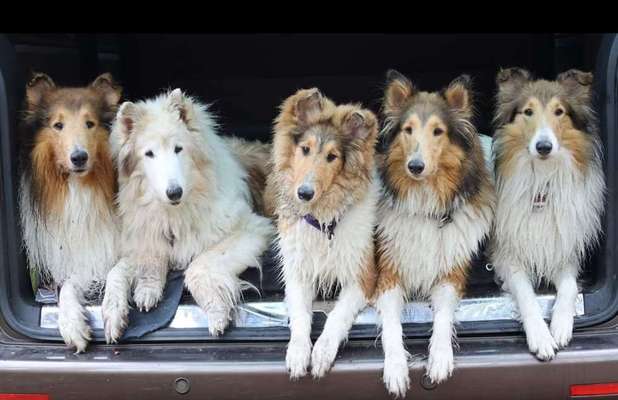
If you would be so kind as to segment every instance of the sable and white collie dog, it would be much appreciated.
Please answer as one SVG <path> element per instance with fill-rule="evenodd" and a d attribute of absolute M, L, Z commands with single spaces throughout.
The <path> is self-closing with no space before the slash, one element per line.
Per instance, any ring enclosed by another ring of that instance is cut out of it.
<path fill-rule="evenodd" d="M 112 128 L 111 141 L 119 176 L 118 208 L 122 223 L 119 262 L 109 274 L 102 309 L 107 342 L 116 342 L 126 326 L 132 287 L 135 306 L 147 311 L 156 306 L 162 295 L 169 269 L 185 270 L 185 284 L 197 303 L 207 314 L 210 333 L 216 336 L 223 332 L 232 317 L 231 313 L 240 295 L 242 282 L 238 276 L 249 266 L 259 266 L 258 259 L 270 243 L 274 230 L 270 220 L 253 212 L 249 174 L 232 150 L 233 144 L 217 135 L 213 117 L 203 104 L 177 89 L 137 103 L 126 102 L 121 105 Z"/>
<path fill-rule="evenodd" d="M 450 376 L 454 365 L 452 345 L 454 330 L 454 313 L 464 292 L 472 258 L 490 233 L 494 212 L 495 196 L 486 166 L 478 135 L 470 120 L 472 116 L 472 100 L 469 87 L 470 79 L 464 75 L 454 80 L 441 92 L 424 92 L 417 90 L 409 80 L 398 72 L 392 70 L 388 72 L 383 108 L 384 120 L 384 155 L 379 159 L 383 190 L 378 209 L 376 240 L 376 256 L 379 275 L 375 295 L 375 305 L 381 319 L 382 341 L 385 357 L 383 379 L 389 392 L 403 397 L 409 386 L 407 355 L 402 338 L 401 316 L 405 301 L 411 297 L 430 299 L 433 313 L 433 331 L 430 341 L 427 375 L 434 382 L 441 382 Z"/>
<path fill-rule="evenodd" d="M 310 362 L 315 379 L 324 376 L 334 361 L 340 343 L 344 341 L 359 311 L 365 307 L 373 293 L 376 275 L 375 271 L 373 235 L 379 183 L 374 165 L 374 150 L 378 128 L 377 119 L 371 111 L 349 104 L 337 106 L 317 89 L 301 89 L 283 102 L 280 113 L 276 119 L 273 148 L 273 172 L 267 180 L 266 198 L 273 199 L 278 228 L 278 246 L 291 334 L 287 350 L 286 364 L 292 380 L 306 375 Z M 318 293 L 326 295 L 337 287 L 341 289 L 336 305 L 329 314 L 323 330 L 313 349 L 310 337 L 312 318 L 312 301 Z"/>
<path fill-rule="evenodd" d="M 43 280 L 52 282 L 60 288 L 58 326 L 64 341 L 80 353 L 86 349 L 91 333 L 84 307 L 85 299 L 101 291 L 107 274 L 116 262 L 116 243 L 118 232 L 113 200 L 116 178 L 108 142 L 110 124 L 114 117 L 121 94 L 121 89 L 108 73 L 101 75 L 88 86 L 79 88 L 59 87 L 46 74 L 36 73 L 26 86 L 26 108 L 23 123 L 30 144 L 26 147 L 19 192 L 19 205 L 24 244 L 30 268 L 35 270 Z"/>
<path fill-rule="evenodd" d="M 528 71 L 516 67 L 499 71 L 497 78 L 498 89 L 495 121 L 497 128 L 494 138 L 495 169 L 498 200 L 496 212 L 495 230 L 492 241 L 492 259 L 498 278 L 504 282 L 504 286 L 515 298 L 526 335 L 529 350 L 542 360 L 553 359 L 556 349 L 568 345 L 572 335 L 575 306 L 578 289 L 576 280 L 587 251 L 597 243 L 601 227 L 601 216 L 604 205 L 605 180 L 602 168 L 602 148 L 591 103 L 592 74 L 572 69 L 558 75 L 555 81 L 533 80 Z M 544 321 L 533 290 L 542 283 L 552 283 L 557 291 L 550 328 Z"/>

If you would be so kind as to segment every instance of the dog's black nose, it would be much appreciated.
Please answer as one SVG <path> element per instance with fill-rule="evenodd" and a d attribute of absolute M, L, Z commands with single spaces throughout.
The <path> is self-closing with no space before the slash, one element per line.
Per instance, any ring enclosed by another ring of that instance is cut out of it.
<path fill-rule="evenodd" d="M 308 201 L 312 199 L 313 198 L 315 193 L 313 189 L 307 185 L 303 185 L 298 188 L 297 192 L 298 198 L 304 201 Z"/>
<path fill-rule="evenodd" d="M 412 160 L 410 161 L 409 161 L 407 166 L 411 173 L 417 175 L 423 172 L 425 166 L 422 160 Z"/>
<path fill-rule="evenodd" d="M 166 191 L 166 194 L 169 199 L 170 200 L 175 202 L 181 199 L 183 193 L 183 189 L 179 186 L 177 185 L 173 185 L 169 187 L 168 187 Z"/>
<path fill-rule="evenodd" d="M 536 149 L 539 154 L 545 156 L 549 154 L 550 153 L 552 149 L 552 145 L 550 141 L 546 140 L 541 140 L 536 143 Z"/>
<path fill-rule="evenodd" d="M 86 163 L 88 159 L 88 154 L 86 151 L 82 150 L 76 150 L 71 153 L 71 154 L 70 158 L 72 163 L 75 167 L 79 168 L 83 167 Z"/>

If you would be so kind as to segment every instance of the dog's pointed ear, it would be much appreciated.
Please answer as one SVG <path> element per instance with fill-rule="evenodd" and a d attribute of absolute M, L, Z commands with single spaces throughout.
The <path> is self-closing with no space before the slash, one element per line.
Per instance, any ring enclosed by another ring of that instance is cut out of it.
<path fill-rule="evenodd" d="M 449 107 L 455 110 L 467 118 L 471 118 L 473 107 L 471 89 L 472 83 L 471 76 L 464 74 L 454 79 L 444 91 L 443 95 Z"/>
<path fill-rule="evenodd" d="M 498 93 L 509 94 L 513 91 L 519 89 L 524 85 L 529 82 L 532 78 L 530 72 L 522 68 L 516 67 L 510 67 L 512 68 L 500 69 L 496 77 L 496 83 L 498 87 Z"/>
<path fill-rule="evenodd" d="M 564 87 L 569 95 L 577 98 L 580 102 L 589 103 L 592 92 L 593 74 L 589 72 L 585 72 L 575 69 L 571 69 L 557 75 L 556 81 Z"/>
<path fill-rule="evenodd" d="M 400 112 L 407 101 L 409 99 L 415 94 L 415 90 L 414 86 L 410 80 L 402 74 L 395 70 L 393 69 L 387 71 L 386 78 L 386 87 L 384 97 L 383 109 L 386 115 L 392 115 Z"/>
<path fill-rule="evenodd" d="M 169 102 L 173 109 L 177 111 L 180 120 L 184 123 L 188 125 L 191 120 L 191 111 L 188 99 L 184 92 L 180 88 L 176 88 L 170 92 L 169 97 Z"/>
<path fill-rule="evenodd" d="M 107 106 L 111 108 L 116 106 L 120 100 L 122 95 L 122 89 L 114 80 L 110 73 L 105 73 L 98 76 L 90 85 L 90 87 L 103 96 L 104 99 Z"/>
<path fill-rule="evenodd" d="M 378 127 L 377 119 L 373 113 L 368 110 L 361 109 L 359 110 L 354 110 L 346 114 L 343 119 L 343 131 L 355 139 L 364 140 L 370 137 L 375 137 L 377 134 L 377 125 Z"/>
<path fill-rule="evenodd" d="M 501 126 L 513 120 L 517 106 L 516 102 L 522 89 L 532 78 L 530 72 L 524 69 L 516 67 L 513 67 L 499 70 L 496 76 L 497 91 L 496 100 L 496 109 L 493 122 L 496 126 Z"/>
<path fill-rule="evenodd" d="M 319 116 L 324 107 L 324 98 L 319 89 L 315 88 L 304 89 L 296 93 L 297 99 L 293 107 L 293 112 L 295 116 L 300 123 L 309 123 Z"/>
<path fill-rule="evenodd" d="M 128 101 L 121 104 L 116 117 L 117 121 L 120 125 L 120 131 L 125 139 L 129 137 L 134 131 L 135 125 L 139 116 L 139 111 L 137 105 Z"/>
<path fill-rule="evenodd" d="M 27 107 L 31 110 L 37 107 L 41 102 L 45 94 L 56 88 L 55 84 L 51 78 L 47 74 L 34 72 L 32 75 L 26 86 L 26 95 Z"/>

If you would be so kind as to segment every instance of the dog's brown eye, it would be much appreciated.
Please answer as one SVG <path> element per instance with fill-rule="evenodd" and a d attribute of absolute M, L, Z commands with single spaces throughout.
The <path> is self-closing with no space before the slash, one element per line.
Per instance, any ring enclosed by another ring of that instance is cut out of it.
<path fill-rule="evenodd" d="M 524 110 L 524 114 L 527 116 L 532 116 L 533 114 L 533 110 L 531 108 L 527 108 Z"/>
<path fill-rule="evenodd" d="M 305 146 L 302 146 L 301 149 L 304 155 L 308 155 L 310 150 L 309 147 Z"/>
<path fill-rule="evenodd" d="M 88 129 L 92 129 L 94 126 L 95 125 L 94 122 L 90 121 L 86 121 L 86 126 Z"/>
<path fill-rule="evenodd" d="M 154 153 L 150 150 L 149 150 L 145 152 L 145 156 L 150 157 L 148 158 L 152 158 L 154 157 Z"/>
<path fill-rule="evenodd" d="M 407 127 L 403 129 L 405 130 L 404 131 L 408 134 L 412 134 L 412 129 L 411 127 Z"/>
<path fill-rule="evenodd" d="M 175 146 L 174 152 L 176 153 L 176 154 L 181 152 L 183 149 L 183 147 L 179 146 Z"/>
<path fill-rule="evenodd" d="M 54 129 L 58 130 L 62 130 L 63 128 L 63 123 L 59 122 L 57 122 L 53 125 Z"/>
<path fill-rule="evenodd" d="M 438 136 L 442 134 L 443 132 L 444 134 L 444 130 L 440 128 L 435 128 L 433 134 L 434 132 L 434 136 Z"/>
<path fill-rule="evenodd" d="M 327 162 L 331 162 L 335 160 L 337 157 L 338 156 L 332 153 L 329 153 L 327 156 Z"/>
<path fill-rule="evenodd" d="M 557 116 L 561 116 L 564 112 L 564 110 L 560 108 L 559 108 L 555 110 L 554 114 Z"/>

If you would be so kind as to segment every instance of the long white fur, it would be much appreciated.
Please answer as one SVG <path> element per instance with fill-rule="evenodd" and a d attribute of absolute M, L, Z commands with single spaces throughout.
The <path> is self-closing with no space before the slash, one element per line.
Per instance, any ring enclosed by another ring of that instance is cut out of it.
<path fill-rule="evenodd" d="M 113 209 L 99 191 L 92 190 L 90 186 L 80 184 L 77 177 L 69 177 L 67 194 L 62 211 L 52 214 L 42 216 L 32 208 L 31 183 L 24 174 L 21 179 L 19 192 L 20 214 L 24 244 L 30 268 L 35 268 L 44 276 L 48 276 L 61 287 L 59 298 L 59 329 L 65 343 L 76 348 L 77 352 L 82 352 L 86 349 L 91 333 L 84 306 L 86 296 L 92 295 L 101 290 L 107 274 L 116 261 L 116 242 L 118 234 L 118 225 Z"/>
<path fill-rule="evenodd" d="M 438 207 L 440 203 L 435 194 L 426 184 L 409 193 L 406 201 L 402 200 L 381 202 L 378 212 L 378 234 L 390 243 L 387 252 L 398 265 L 406 267 L 400 270 L 402 284 L 405 293 L 414 297 L 429 297 L 431 290 L 440 278 L 445 276 L 456 266 L 460 266 L 469 262 L 471 255 L 477 252 L 481 244 L 490 231 L 493 218 L 492 204 L 488 204 L 478 209 L 467 203 L 456 200 L 453 205 L 455 211 L 451 213 L 452 222 L 440 228 L 439 217 L 446 211 Z"/>
<path fill-rule="evenodd" d="M 388 392 L 398 397 L 404 397 L 410 385 L 408 365 L 409 354 L 404 347 L 401 319 L 406 295 L 399 285 L 384 292 L 377 298 L 375 306 L 380 316 L 382 345 L 385 357 L 384 364 L 383 380 Z"/>
<path fill-rule="evenodd" d="M 123 138 L 121 122 L 118 117 L 112 128 L 111 143 L 119 168 L 124 158 L 137 153 L 138 161 L 134 172 L 128 178 L 120 173 L 118 203 L 122 220 L 121 247 L 122 262 L 110 274 L 110 280 L 117 284 L 108 286 L 103 306 L 107 342 L 115 342 L 126 325 L 126 317 L 129 305 L 126 300 L 127 282 L 134 282 L 134 300 L 138 308 L 151 309 L 160 300 L 168 268 L 185 269 L 186 285 L 197 302 L 208 313 L 210 334 L 217 335 L 229 324 L 231 312 L 240 295 L 241 281 L 237 276 L 249 266 L 259 267 L 258 258 L 267 247 L 274 230 L 269 219 L 257 215 L 252 210 L 250 193 L 246 181 L 247 173 L 233 154 L 225 140 L 216 134 L 216 126 L 206 106 L 176 90 L 135 104 L 135 134 L 144 136 L 132 142 Z M 146 160 L 142 155 L 153 146 L 165 147 L 167 143 L 182 144 L 184 150 L 176 155 L 178 162 L 170 154 L 162 161 L 175 167 L 169 170 L 162 166 L 154 166 L 159 159 Z M 180 205 L 171 205 L 166 200 L 165 183 L 156 183 L 158 178 L 183 185 L 184 193 Z M 209 162 L 204 169 L 196 168 L 189 155 L 193 153 L 203 154 Z M 183 104 L 192 121 L 189 131 L 178 113 L 179 104 Z M 125 105 L 118 110 L 121 116 Z M 124 280 L 117 275 L 124 275 Z"/>
<path fill-rule="evenodd" d="M 576 280 L 587 250 L 597 244 L 601 225 L 601 216 L 604 204 L 605 181 L 600 161 L 600 150 L 595 148 L 594 156 L 583 173 L 575 164 L 571 152 L 563 146 L 554 146 L 552 157 L 542 161 L 527 149 L 522 149 L 517 156 L 512 176 L 496 176 L 498 197 L 495 228 L 492 247 L 492 260 L 497 275 L 504 283 L 504 288 L 512 293 L 517 301 L 529 348 L 539 359 L 546 360 L 553 358 L 557 348 L 566 346 L 571 339 L 577 289 Z M 540 308 L 534 297 L 534 290 L 543 280 L 553 283 L 557 289 L 557 299 L 554 307 L 550 332 L 542 318 Z M 547 196 L 542 208 L 533 208 L 534 200 L 539 193 Z M 499 134 L 493 147 L 495 152 L 501 147 Z M 546 133 L 546 129 L 533 137 L 532 142 L 542 133 L 550 138 L 556 135 Z"/>
<path fill-rule="evenodd" d="M 455 268 L 469 263 L 472 255 L 477 253 L 490 231 L 493 219 L 492 202 L 477 208 L 464 201 L 455 201 L 451 215 L 452 221 L 440 228 L 439 218 L 445 211 L 438 206 L 439 202 L 435 194 L 426 184 L 408 194 L 407 200 L 390 200 L 385 196 L 378 209 L 378 235 L 390 245 L 384 250 L 399 267 L 400 284 L 379 295 L 376 301 L 376 308 L 382 320 L 382 340 L 385 356 L 384 381 L 389 393 L 403 397 L 409 386 L 408 369 L 403 367 L 406 355 L 401 334 L 401 315 L 404 299 L 414 298 L 430 298 L 434 314 L 433 333 L 430 341 L 427 374 L 433 382 L 442 382 L 452 374 L 454 364 L 452 346 L 455 319 L 454 314 L 460 299 L 453 286 L 439 281 Z"/>
<path fill-rule="evenodd" d="M 322 377 L 329 369 L 334 360 L 340 343 L 345 340 L 357 314 L 366 306 L 368 300 L 363 292 L 361 284 L 362 273 L 366 271 L 365 257 L 367 249 L 372 246 L 376 207 L 379 191 L 379 180 L 374 170 L 374 177 L 363 199 L 349 208 L 340 218 L 331 242 L 324 233 L 316 229 L 301 218 L 284 232 L 279 233 L 278 243 L 282 265 L 282 272 L 286 287 L 285 297 L 288 310 L 291 335 L 286 356 L 286 364 L 292 380 L 305 375 L 310 362 L 312 366 L 312 375 L 316 378 Z M 310 337 L 312 312 L 311 303 L 318 292 L 326 293 L 337 286 L 341 287 L 340 295 L 335 307 L 328 316 L 324 329 L 311 353 Z"/>

